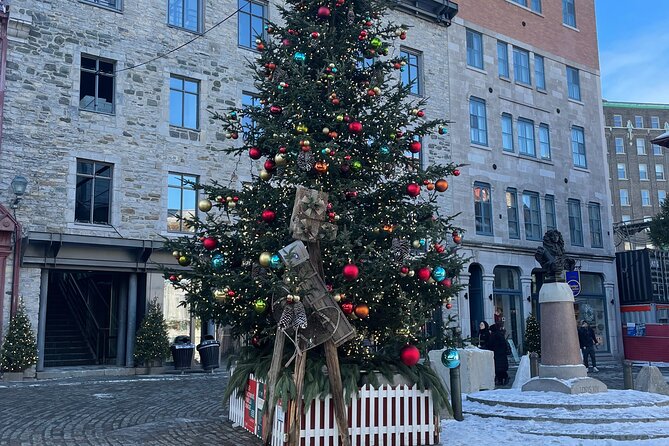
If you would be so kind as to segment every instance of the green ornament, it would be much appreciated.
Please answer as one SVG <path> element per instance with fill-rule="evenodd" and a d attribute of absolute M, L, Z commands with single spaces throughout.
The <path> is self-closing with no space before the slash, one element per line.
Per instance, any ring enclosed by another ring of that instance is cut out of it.
<path fill-rule="evenodd" d="M 378 37 L 374 37 L 376 38 L 371 39 L 370 43 L 374 48 L 378 48 L 381 46 L 382 42 Z"/>
<path fill-rule="evenodd" d="M 259 299 L 254 302 L 254 307 L 255 311 L 259 314 L 261 314 L 265 312 L 267 308 L 267 303 L 264 299 Z"/>
<path fill-rule="evenodd" d="M 184 266 L 189 266 L 191 262 L 190 258 L 186 256 L 180 256 L 178 259 L 178 261 L 179 265 Z"/>
<path fill-rule="evenodd" d="M 362 168 L 362 164 L 361 161 L 357 160 L 356 160 L 352 162 L 352 168 L 357 171 L 361 169 Z"/>

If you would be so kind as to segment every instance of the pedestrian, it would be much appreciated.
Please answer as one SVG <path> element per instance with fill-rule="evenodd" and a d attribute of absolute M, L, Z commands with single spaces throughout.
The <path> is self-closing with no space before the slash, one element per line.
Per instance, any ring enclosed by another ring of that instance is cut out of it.
<path fill-rule="evenodd" d="M 482 349 L 488 349 L 488 343 L 490 335 L 490 331 L 488 323 L 485 321 L 481 321 L 479 325 L 478 338 L 478 347 Z"/>
<path fill-rule="evenodd" d="M 599 370 L 596 365 L 595 346 L 597 343 L 597 339 L 594 331 L 587 321 L 583 320 L 578 330 L 579 343 L 583 356 L 584 365 L 589 371 L 598 372 Z M 589 358 L 592 358 L 592 370 L 589 366 Z"/>
<path fill-rule="evenodd" d="M 490 335 L 488 341 L 488 349 L 493 351 L 494 355 L 495 373 L 495 385 L 505 385 L 509 382 L 508 370 L 509 366 L 507 354 L 506 340 L 498 324 L 493 324 L 490 328 Z"/>

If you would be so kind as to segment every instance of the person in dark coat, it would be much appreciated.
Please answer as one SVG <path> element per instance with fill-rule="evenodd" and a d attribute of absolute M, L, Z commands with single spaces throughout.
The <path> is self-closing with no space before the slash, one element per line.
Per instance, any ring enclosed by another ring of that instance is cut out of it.
<path fill-rule="evenodd" d="M 578 334 L 580 347 L 583 355 L 584 366 L 589 370 L 589 356 L 592 360 L 592 372 L 599 372 L 598 368 L 596 367 L 595 346 L 597 343 L 597 339 L 594 331 L 587 321 L 583 320 L 581 323 L 581 327 L 578 328 Z"/>
<path fill-rule="evenodd" d="M 507 372 L 509 367 L 507 355 L 506 340 L 502 332 L 497 324 L 495 324 L 490 327 L 490 335 L 488 341 L 488 349 L 493 351 L 494 355 L 495 373 L 495 385 L 505 385 L 509 382 L 509 377 Z"/>
<path fill-rule="evenodd" d="M 479 325 L 478 338 L 478 347 L 482 349 L 488 349 L 488 343 L 490 335 L 490 331 L 488 323 L 482 320 Z"/>

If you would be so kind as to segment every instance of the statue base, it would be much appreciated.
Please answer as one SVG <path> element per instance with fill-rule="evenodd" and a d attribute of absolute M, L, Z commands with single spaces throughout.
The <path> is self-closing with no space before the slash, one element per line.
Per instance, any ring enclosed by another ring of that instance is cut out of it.
<path fill-rule="evenodd" d="M 543 378 L 540 377 L 532 379 L 522 386 L 522 391 L 558 392 L 559 393 L 572 394 L 595 393 L 600 393 L 607 392 L 607 386 L 600 381 L 589 377 L 582 377 L 565 380 L 554 378 Z"/>

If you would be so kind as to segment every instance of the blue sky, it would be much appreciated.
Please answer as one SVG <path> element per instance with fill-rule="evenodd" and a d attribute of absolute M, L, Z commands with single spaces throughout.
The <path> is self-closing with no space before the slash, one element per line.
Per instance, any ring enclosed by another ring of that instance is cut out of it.
<path fill-rule="evenodd" d="M 603 98 L 612 101 L 647 102 L 669 104 L 669 0 L 595 0 L 602 80 Z"/>

